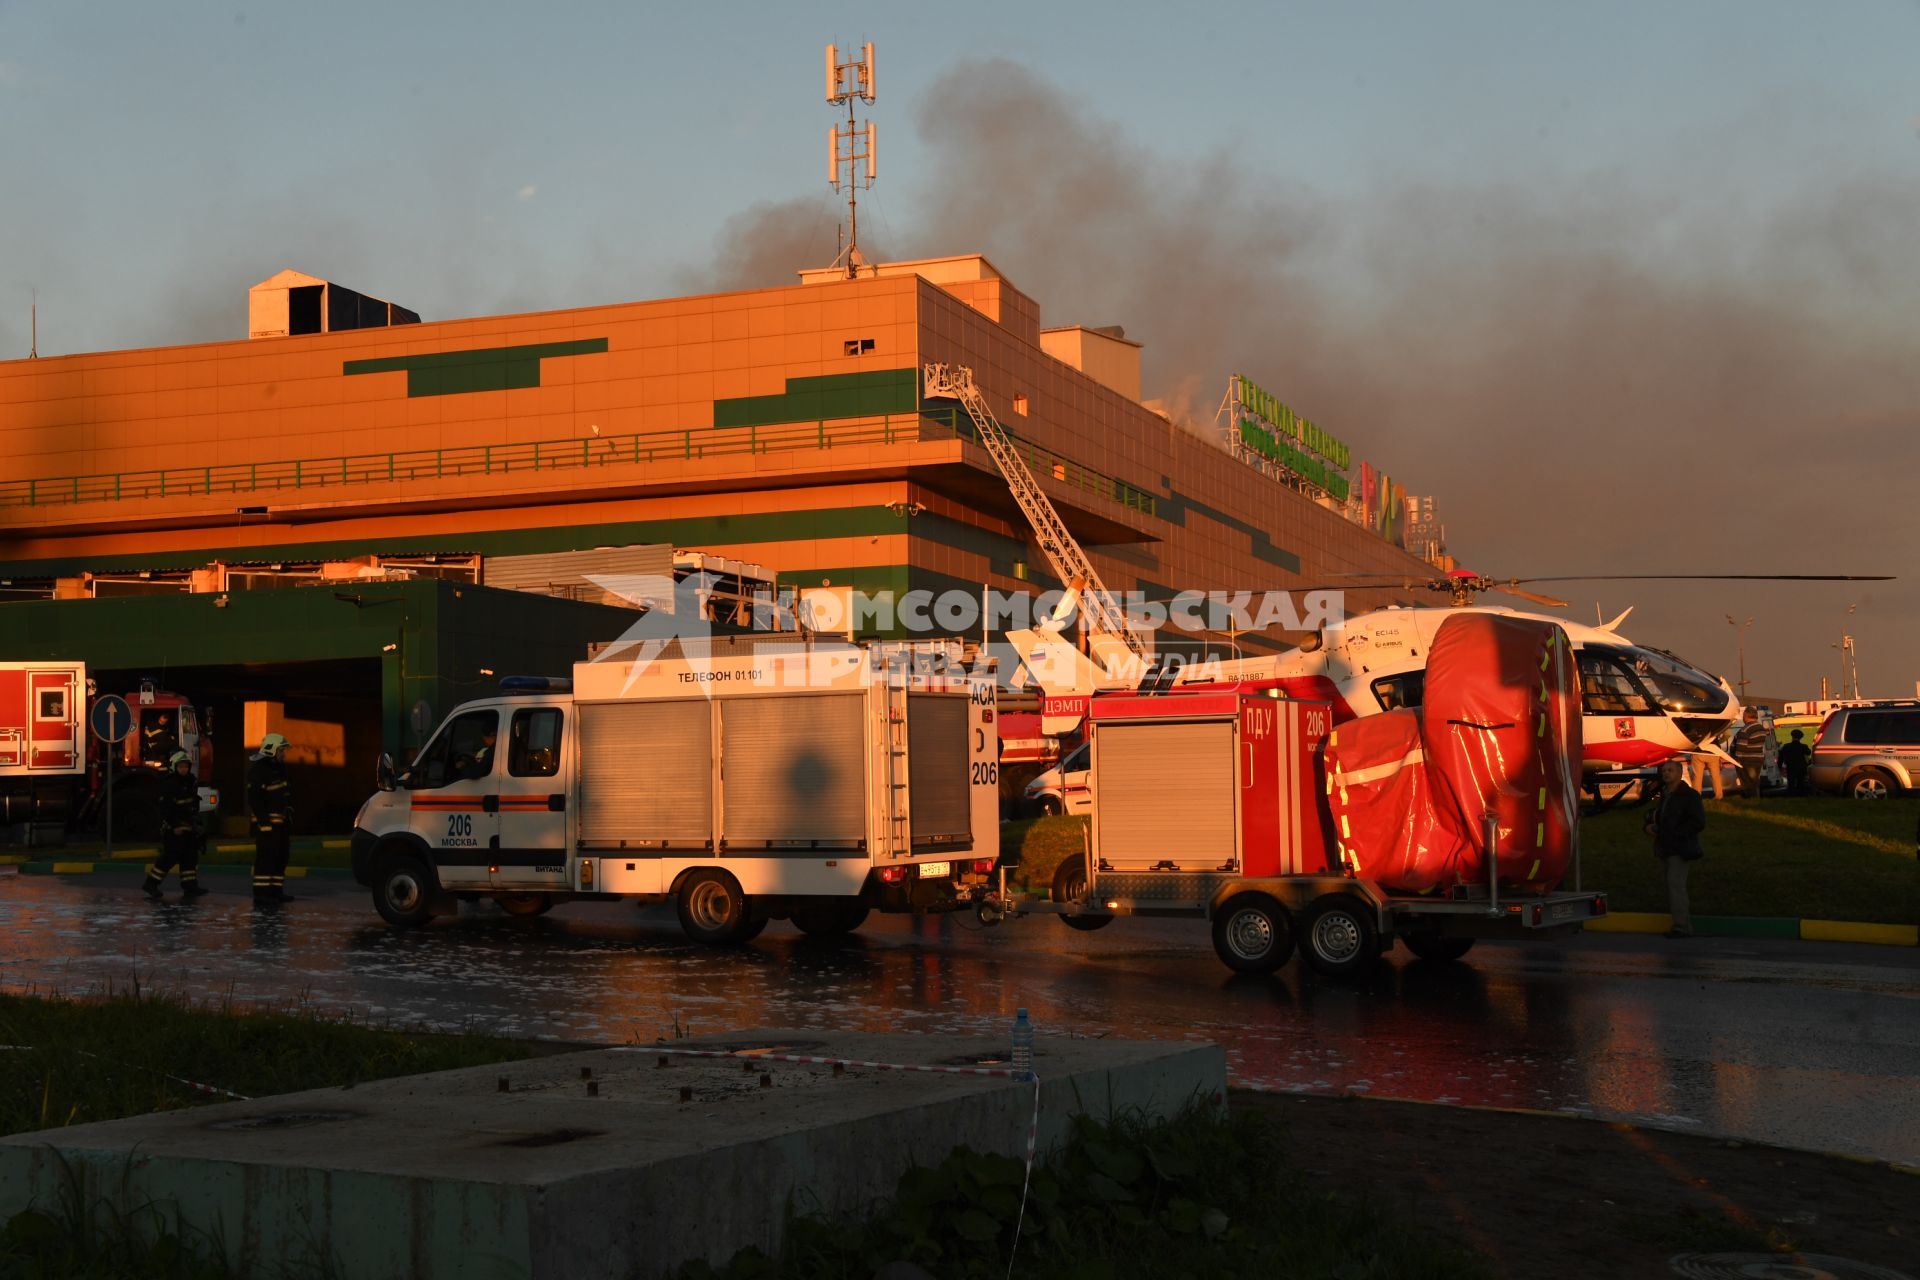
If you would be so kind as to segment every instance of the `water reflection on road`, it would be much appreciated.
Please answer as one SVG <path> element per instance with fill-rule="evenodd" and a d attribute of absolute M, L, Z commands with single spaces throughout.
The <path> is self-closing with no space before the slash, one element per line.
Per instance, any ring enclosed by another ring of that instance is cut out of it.
<path fill-rule="evenodd" d="M 410 934 L 385 929 L 356 889 L 303 885 L 303 900 L 277 913 L 255 913 L 238 896 L 219 892 L 196 906 L 150 905 L 120 881 L 91 883 L 11 876 L 0 881 L 0 987 L 79 993 L 141 985 L 251 1002 L 294 1000 L 379 1021 L 578 1040 L 625 1041 L 755 1026 L 1003 1033 L 1018 1006 L 1027 1006 L 1044 1034 L 1216 1040 L 1238 1084 L 1275 1090 L 1347 1091 L 1488 1105 L 1576 1110 L 1785 1144 L 1920 1161 L 1920 956 L 1881 948 L 1592 937 L 1569 945 L 1481 946 L 1465 965 L 1431 965 L 1397 954 L 1358 983 L 1329 983 L 1292 966 L 1275 979 L 1232 976 L 1215 961 L 1202 928 L 1175 922 L 1125 921 L 1097 934 L 1076 934 L 1043 917 L 984 931 L 963 918 L 878 919 L 849 940 L 815 941 L 777 923 L 748 948 L 716 951 L 687 944 L 666 912 L 615 904 L 573 905 L 538 920 L 510 920 L 488 905 Z"/>

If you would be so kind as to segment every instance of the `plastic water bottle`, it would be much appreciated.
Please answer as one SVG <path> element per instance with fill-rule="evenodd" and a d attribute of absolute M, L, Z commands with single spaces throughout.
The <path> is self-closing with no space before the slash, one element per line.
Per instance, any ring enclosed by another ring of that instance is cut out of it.
<path fill-rule="evenodd" d="M 1027 1075 L 1032 1074 L 1034 1029 L 1026 1008 L 1018 1008 L 1012 1031 L 1011 1048 L 1011 1065 L 1016 1074 Z"/>

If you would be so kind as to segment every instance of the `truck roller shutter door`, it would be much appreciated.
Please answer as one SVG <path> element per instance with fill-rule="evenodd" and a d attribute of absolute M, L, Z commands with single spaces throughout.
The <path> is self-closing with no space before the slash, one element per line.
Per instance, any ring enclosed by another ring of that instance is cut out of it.
<path fill-rule="evenodd" d="M 590 846 L 657 845 L 678 848 L 707 848 L 712 834 L 712 712 L 707 699 L 580 705 L 581 776 L 580 831 L 582 842 Z"/>
<path fill-rule="evenodd" d="M 1094 754 L 1101 856 L 1117 869 L 1151 867 L 1167 860 L 1181 867 L 1213 869 L 1236 860 L 1235 727 L 1231 722 L 1206 723 L 1105 723 L 1097 727 Z"/>
<path fill-rule="evenodd" d="M 969 699 L 962 695 L 908 694 L 909 795 L 912 836 L 915 842 L 963 843 L 970 839 L 971 796 L 970 789 Z"/>
<path fill-rule="evenodd" d="M 720 700 L 723 750 L 722 838 L 731 850 L 774 845 L 861 847 L 866 839 L 865 732 L 865 693 L 739 697 Z"/>

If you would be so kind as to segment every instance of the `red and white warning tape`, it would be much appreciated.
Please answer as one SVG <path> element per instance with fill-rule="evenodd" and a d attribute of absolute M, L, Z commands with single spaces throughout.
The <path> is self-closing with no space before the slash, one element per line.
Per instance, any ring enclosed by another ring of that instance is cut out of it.
<path fill-rule="evenodd" d="M 824 1065 L 922 1073 L 986 1076 L 1018 1079 L 1033 1074 L 1009 1067 L 918 1065 L 746 1050 L 694 1050 L 655 1045 L 651 1046 L 619 1046 L 621 1052 L 649 1052 L 701 1058 L 719 1058 L 754 1061 L 775 1061 L 813 1065 Z"/>
<path fill-rule="evenodd" d="M 164 1072 L 154 1068 L 120 1062 L 88 1051 L 75 1048 L 68 1051 L 111 1065 L 127 1069 L 147 1072 L 202 1093 L 242 1101 L 253 1101 L 253 1097 L 217 1086 L 205 1084 Z M 11 1045 L 0 1045 L 0 1051 L 38 1052 L 37 1046 Z"/>
<path fill-rule="evenodd" d="M 656 1045 L 652 1046 L 620 1046 L 617 1051 L 623 1052 L 668 1054 L 692 1058 L 727 1059 L 751 1062 L 765 1061 L 903 1072 L 991 1077 L 1030 1081 L 1033 1086 L 1033 1107 L 1028 1127 L 1023 1187 L 1007 1274 L 1012 1275 L 1023 1227 L 1037 1149 L 1037 1134 L 1041 1095 L 1041 1080 L 1035 1073 L 1010 1067 L 956 1066 L 892 1063 L 820 1056 L 743 1050 L 697 1050 Z"/>

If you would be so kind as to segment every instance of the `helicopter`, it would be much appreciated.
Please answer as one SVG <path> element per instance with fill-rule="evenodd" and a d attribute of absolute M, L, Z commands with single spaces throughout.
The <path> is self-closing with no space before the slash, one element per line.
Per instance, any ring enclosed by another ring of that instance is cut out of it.
<path fill-rule="evenodd" d="M 1549 608 L 1566 608 L 1567 601 L 1528 589 L 1527 583 L 1630 580 L 1889 581 L 1886 575 L 1722 574 L 1622 574 L 1498 579 L 1456 569 L 1429 581 L 1384 574 L 1345 574 L 1343 586 L 1433 590 L 1449 597 L 1444 607 L 1394 606 L 1370 611 L 1318 632 L 1296 648 L 1273 655 L 1143 667 L 1094 634 L 1084 654 L 1063 633 L 1080 584 L 1073 584 L 1053 616 L 1032 629 L 1007 632 L 1022 661 L 1017 680 L 1030 679 L 1042 690 L 1042 732 L 1053 737 L 1077 731 L 1094 693 L 1130 690 L 1156 691 L 1230 682 L 1271 688 L 1281 695 L 1330 703 L 1335 723 L 1423 702 L 1426 652 L 1442 622 L 1458 610 L 1467 609 L 1554 623 L 1567 633 L 1576 653 L 1583 705 L 1583 773 L 1592 781 L 1605 775 L 1638 774 L 1679 753 L 1704 752 L 1732 761 L 1724 745 L 1744 711 L 1729 682 L 1666 650 L 1636 643 L 1619 631 L 1632 609 L 1590 626 L 1548 615 L 1475 603 L 1480 593 L 1499 592 Z"/>
<path fill-rule="evenodd" d="M 1174 679 L 1176 685 L 1230 681 L 1274 682 L 1286 695 L 1330 702 L 1335 721 L 1421 704 L 1425 677 L 1424 655 L 1444 619 L 1462 609 L 1554 623 L 1566 631 L 1576 653 L 1583 708 L 1583 774 L 1594 775 L 1644 770 L 1682 752 L 1707 752 L 1732 762 L 1723 744 L 1743 715 L 1731 683 L 1666 650 L 1633 642 L 1619 630 L 1633 609 L 1589 626 L 1560 617 L 1474 603 L 1480 592 L 1498 592 L 1550 608 L 1566 607 L 1567 601 L 1528 589 L 1527 583 L 1642 580 L 1887 581 L 1887 575 L 1629 574 L 1495 579 L 1464 569 L 1423 581 L 1382 574 L 1340 575 L 1349 579 L 1393 579 L 1364 585 L 1433 590 L 1449 597 L 1442 607 L 1393 606 L 1364 613 L 1314 635 L 1298 648 L 1284 653 L 1189 666 Z"/>

